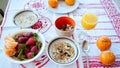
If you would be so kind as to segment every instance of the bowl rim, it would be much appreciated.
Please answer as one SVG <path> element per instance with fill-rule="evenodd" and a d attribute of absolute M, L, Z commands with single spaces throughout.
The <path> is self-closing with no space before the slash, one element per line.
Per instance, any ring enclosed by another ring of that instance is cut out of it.
<path fill-rule="evenodd" d="M 76 26 L 76 23 L 74 19 L 70 17 L 66 16 L 61 16 L 55 19 L 57 20 L 54 21 L 54 25 L 56 29 L 64 32 L 69 32 L 74 30 Z M 73 27 L 74 28 L 68 31 L 66 31 L 60 30 L 57 26 L 58 20 L 60 20 L 61 19 L 68 20 L 72 21 L 74 25 L 72 25 Z"/>
<path fill-rule="evenodd" d="M 43 36 L 39 31 L 32 29 L 21 29 L 23 30 L 19 30 L 10 35 L 11 36 L 12 36 L 19 33 L 27 31 L 28 32 L 35 32 L 39 35 L 41 43 L 42 43 L 42 46 L 40 50 L 36 56 L 30 59 L 22 61 L 16 60 L 11 57 L 7 55 L 6 55 L 5 51 L 5 47 L 2 49 L 4 49 L 4 53 L 7 59 L 14 63 L 23 64 L 24 63 L 28 63 L 38 58 L 43 52 L 45 48 L 45 40 Z"/>
<path fill-rule="evenodd" d="M 30 27 L 34 25 L 38 20 L 38 15 L 32 10 L 27 9 L 25 10 L 21 10 L 15 13 L 13 17 L 13 22 L 16 26 L 26 28 L 26 27 Z M 32 24 L 33 25 L 27 26 L 20 26 L 15 23 L 15 17 L 20 14 L 24 12 L 33 12 L 31 13 L 35 14 L 36 18 L 37 16 L 37 21 Z"/>
<path fill-rule="evenodd" d="M 48 44 L 46 48 L 46 53 L 49 59 L 54 63 L 60 65 L 69 65 L 73 63 L 79 58 L 80 54 L 80 48 L 77 42 L 70 38 L 66 36 L 58 36 L 60 37 L 56 37 L 51 40 Z M 59 38 L 63 38 L 68 39 L 74 42 L 75 45 L 76 43 L 75 47 L 76 46 L 78 52 L 75 59 L 72 61 L 68 63 L 60 63 L 53 60 L 48 53 L 49 49 L 48 49 L 50 45 L 50 43 Z"/>

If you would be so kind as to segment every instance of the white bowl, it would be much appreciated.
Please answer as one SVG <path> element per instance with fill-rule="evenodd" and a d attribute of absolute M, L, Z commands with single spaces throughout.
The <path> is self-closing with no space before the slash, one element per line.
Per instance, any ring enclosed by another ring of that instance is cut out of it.
<path fill-rule="evenodd" d="M 42 34 L 38 31 L 31 29 L 23 29 L 18 31 L 16 31 L 15 33 L 11 34 L 12 38 L 13 36 L 19 33 L 26 32 L 33 32 L 38 34 L 39 38 L 38 40 L 41 41 L 42 45 L 41 49 L 39 51 L 36 56 L 30 59 L 25 60 L 21 61 L 18 59 L 8 56 L 5 52 L 5 48 L 4 47 L 4 52 L 7 59 L 14 63 L 20 63 L 18 64 L 28 63 L 36 59 L 41 55 L 44 50 L 45 46 L 45 40 Z"/>
<path fill-rule="evenodd" d="M 14 24 L 19 27 L 30 27 L 34 25 L 38 20 L 38 16 L 34 11 L 30 10 L 22 10 L 18 12 L 14 15 L 13 20 Z"/>
<path fill-rule="evenodd" d="M 52 61 L 56 64 L 63 65 L 69 65 L 75 62 L 78 58 L 80 54 L 80 50 L 78 44 L 73 40 L 67 37 L 63 36 L 55 38 L 49 43 L 49 44 L 46 49 L 47 54 L 51 61 Z M 73 58 L 69 61 L 67 62 L 59 62 L 55 60 L 52 56 L 51 51 L 51 47 L 53 43 L 57 41 L 61 41 L 61 40 L 66 42 L 70 44 L 71 44 L 71 45 L 74 49 L 75 54 Z"/>
<path fill-rule="evenodd" d="M 61 36 L 66 36 L 68 37 L 72 36 L 73 33 L 75 29 L 76 24 L 74 20 L 71 18 L 66 16 L 62 16 L 58 18 L 55 20 L 55 29 L 58 35 Z M 73 28 L 73 29 L 65 31 L 64 31 L 60 29 L 63 25 L 67 25 L 65 24 L 69 24 L 74 27 Z"/>

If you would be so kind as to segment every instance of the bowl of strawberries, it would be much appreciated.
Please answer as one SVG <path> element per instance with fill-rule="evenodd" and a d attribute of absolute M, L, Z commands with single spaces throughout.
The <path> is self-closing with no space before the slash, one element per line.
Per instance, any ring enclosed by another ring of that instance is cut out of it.
<path fill-rule="evenodd" d="M 28 63 L 36 59 L 41 55 L 44 50 L 45 46 L 45 41 L 43 36 L 39 31 L 31 29 L 23 29 L 18 31 L 17 31 L 9 36 L 7 36 L 4 38 L 5 42 L 4 47 L 4 52 L 7 58 L 11 61 L 15 63 L 19 63 L 20 64 L 24 63 Z"/>

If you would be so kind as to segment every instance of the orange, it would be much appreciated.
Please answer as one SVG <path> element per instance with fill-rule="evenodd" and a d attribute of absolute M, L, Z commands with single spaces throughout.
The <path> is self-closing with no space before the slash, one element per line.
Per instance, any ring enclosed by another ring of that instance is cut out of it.
<path fill-rule="evenodd" d="M 11 36 L 7 36 L 3 39 L 6 41 L 8 41 L 15 42 L 15 41 Z"/>
<path fill-rule="evenodd" d="M 5 48 L 15 48 L 16 47 L 18 43 L 17 42 L 13 42 L 9 41 L 5 43 Z"/>
<path fill-rule="evenodd" d="M 5 52 L 8 56 L 14 56 L 16 52 L 16 50 L 14 49 L 6 49 Z"/>
<path fill-rule="evenodd" d="M 50 5 L 52 8 L 56 8 L 58 5 L 58 0 L 48 0 L 49 7 Z"/>
<path fill-rule="evenodd" d="M 98 48 L 102 51 L 107 50 L 111 47 L 111 41 L 109 37 L 105 36 L 102 36 L 98 38 L 96 44 Z"/>
<path fill-rule="evenodd" d="M 103 51 L 101 52 L 99 57 L 101 62 L 102 62 L 102 64 L 106 65 L 110 65 L 114 62 L 116 57 L 115 57 L 114 53 L 108 50 L 107 51 Z"/>
<path fill-rule="evenodd" d="M 70 5 L 74 5 L 75 1 L 76 0 L 65 0 L 65 2 L 66 4 L 72 6 Z"/>
<path fill-rule="evenodd" d="M 4 38 L 5 42 L 5 48 L 15 48 L 17 46 L 18 42 L 16 42 L 11 36 L 7 36 Z"/>
<path fill-rule="evenodd" d="M 88 30 L 92 29 L 96 26 L 98 19 L 96 15 L 91 13 L 89 13 L 85 14 L 82 18 L 82 22 L 81 25 L 82 25 L 84 29 Z"/>

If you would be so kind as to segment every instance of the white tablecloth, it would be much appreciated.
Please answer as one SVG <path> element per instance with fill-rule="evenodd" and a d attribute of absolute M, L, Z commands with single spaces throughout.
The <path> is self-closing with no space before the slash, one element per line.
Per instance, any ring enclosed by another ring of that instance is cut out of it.
<path fill-rule="evenodd" d="M 88 53 L 89 57 L 90 66 L 91 68 L 94 67 L 119 67 L 120 65 L 120 51 L 119 53 L 120 47 L 120 22 L 120 13 L 116 7 L 113 3 L 112 0 L 78 0 L 79 4 L 78 8 L 74 11 L 70 13 L 64 14 L 59 14 L 53 13 L 49 11 L 44 0 L 9 0 L 6 10 L 5 15 L 1 28 L 0 35 L 1 35 L 0 40 L 0 48 L 2 48 L 4 44 L 4 37 L 18 30 L 20 30 L 20 28 L 16 26 L 13 22 L 13 18 L 16 13 L 17 12 L 22 10 L 29 9 L 34 11 L 39 15 L 39 19 L 42 23 L 42 27 L 40 31 L 43 34 L 46 41 L 46 46 L 48 42 L 55 37 L 58 36 L 55 31 L 54 26 L 54 22 L 56 19 L 57 18 L 61 16 L 68 16 L 74 19 L 76 23 L 76 25 L 74 33 L 72 37 L 70 38 L 72 38 L 80 44 L 80 48 L 81 46 L 81 44 L 80 33 L 83 32 L 87 33 L 89 35 L 88 39 L 90 43 L 90 49 Z M 11 62 L 6 59 L 2 51 L 0 54 L 0 68 L 38 68 L 59 68 L 82 68 L 82 67 L 84 63 L 84 67 L 86 68 L 86 64 L 85 55 L 81 50 L 80 58 L 73 64 L 68 66 L 63 66 L 57 65 L 50 61 L 46 55 L 45 50 L 44 51 L 44 52 L 39 58 L 32 62 L 27 64 L 16 64 Z M 109 66 L 105 66 L 102 64 L 101 63 L 99 59 L 100 50 L 97 48 L 95 43 L 97 38 L 103 35 L 105 35 L 111 38 L 112 42 L 112 47 L 109 49 L 114 52 L 116 56 L 116 60 L 114 64 Z M 93 13 L 97 15 L 99 20 L 98 19 L 98 23 L 95 29 L 88 31 L 83 29 L 81 25 L 81 19 L 84 13 Z"/>

